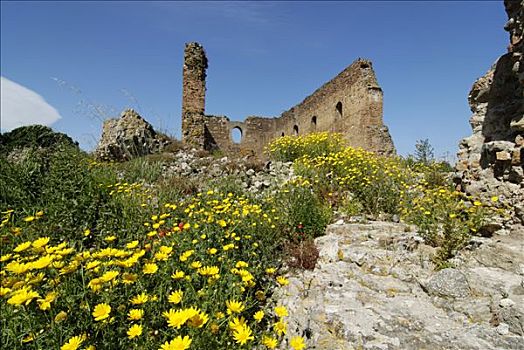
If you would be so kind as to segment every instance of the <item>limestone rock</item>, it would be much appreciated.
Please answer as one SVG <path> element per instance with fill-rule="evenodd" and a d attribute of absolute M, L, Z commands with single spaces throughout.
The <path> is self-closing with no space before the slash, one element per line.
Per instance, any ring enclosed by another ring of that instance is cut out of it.
<path fill-rule="evenodd" d="M 501 299 L 499 303 L 499 306 L 503 308 L 507 308 L 511 307 L 516 304 L 515 303 L 514 301 L 508 298 L 503 298 L 505 299 Z"/>
<path fill-rule="evenodd" d="M 523 133 L 524 131 L 524 117 L 520 117 L 522 118 L 517 118 L 511 121 L 510 126 L 512 129 L 518 132 Z"/>
<path fill-rule="evenodd" d="M 295 177 L 294 171 L 291 162 L 268 162 L 264 164 L 260 160 L 252 159 L 249 157 L 235 157 L 231 156 L 219 158 L 204 154 L 200 151 L 195 149 L 182 149 L 171 155 L 172 161 L 166 160 L 163 166 L 163 176 L 167 178 L 174 177 L 181 177 L 185 181 L 198 183 L 213 187 L 214 182 L 219 185 L 224 183 L 224 178 L 227 178 L 229 183 L 233 186 L 238 186 L 255 196 L 263 196 L 267 194 L 273 195 L 278 192 L 283 184 Z"/>
<path fill-rule="evenodd" d="M 110 119 L 105 121 L 103 125 L 103 129 L 101 138 L 94 152 L 97 159 L 122 161 L 131 159 L 135 157 L 142 156 L 159 152 L 171 142 L 168 138 L 158 134 L 148 122 L 132 109 L 124 110 L 119 119 Z"/>
<path fill-rule="evenodd" d="M 458 270 L 452 268 L 448 268 L 438 272 L 429 280 L 425 286 L 425 288 L 429 294 L 443 297 L 462 298 L 468 297 L 470 294 L 470 290 L 468 282 L 465 276 Z"/>
<path fill-rule="evenodd" d="M 288 308 L 288 338 L 298 335 L 305 337 L 309 348 L 318 350 L 367 349 L 480 349 L 487 350 L 524 348 L 522 329 L 524 322 L 524 284 L 522 272 L 524 257 L 522 253 L 524 232 L 517 231 L 502 237 L 484 238 L 478 247 L 461 255 L 461 268 L 447 269 L 435 273 L 430 259 L 435 250 L 423 244 L 416 232 L 406 232 L 406 225 L 382 222 L 348 224 L 338 222 L 327 227 L 326 235 L 314 240 L 320 255 L 314 271 L 291 271 L 288 275 L 289 285 L 275 292 L 276 302 Z"/>
<path fill-rule="evenodd" d="M 496 328 L 497 332 L 501 335 L 507 335 L 509 332 L 509 325 L 505 323 L 500 323 Z"/>
<path fill-rule="evenodd" d="M 500 161 L 504 161 L 511 160 L 512 158 L 512 154 L 507 151 L 498 151 L 500 152 L 496 152 L 496 160 Z"/>

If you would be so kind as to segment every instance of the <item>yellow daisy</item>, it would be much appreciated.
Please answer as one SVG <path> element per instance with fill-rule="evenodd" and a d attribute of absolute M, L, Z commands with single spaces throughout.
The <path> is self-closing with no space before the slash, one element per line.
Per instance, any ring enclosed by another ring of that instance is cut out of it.
<path fill-rule="evenodd" d="M 111 306 L 105 303 L 101 303 L 101 304 L 96 305 L 93 312 L 92 313 L 93 318 L 94 316 L 95 321 L 100 321 L 108 318 L 111 311 Z"/>
<path fill-rule="evenodd" d="M 69 339 L 65 344 L 64 343 L 60 349 L 61 350 L 77 350 L 84 341 L 85 341 L 86 337 L 85 335 L 80 335 L 82 336 L 74 336 Z"/>
<path fill-rule="evenodd" d="M 132 320 L 134 321 L 139 320 L 143 317 L 144 313 L 144 310 L 140 309 L 131 309 L 128 313 L 128 319 Z"/>
<path fill-rule="evenodd" d="M 190 345 L 192 341 L 189 337 L 190 336 L 185 336 L 182 338 L 181 336 L 177 336 L 176 338 L 170 341 L 163 344 L 159 349 L 160 350 L 184 350 L 189 349 Z"/>
<path fill-rule="evenodd" d="M 178 290 L 173 292 L 169 295 L 168 300 L 171 303 L 176 304 L 180 303 L 183 297 L 183 292 L 182 290 Z"/>
<path fill-rule="evenodd" d="M 143 268 L 143 273 L 146 274 L 153 274 L 157 272 L 158 270 L 158 266 L 154 263 L 146 263 Z"/>
<path fill-rule="evenodd" d="M 140 325 L 134 324 L 136 325 L 133 325 L 128 329 L 127 334 L 129 339 L 132 339 L 141 335 L 142 333 L 142 326 Z"/>
<path fill-rule="evenodd" d="M 290 346 L 295 350 L 301 350 L 305 348 L 305 343 L 303 338 L 299 336 L 294 336 L 296 337 L 291 338 L 290 342 Z"/>

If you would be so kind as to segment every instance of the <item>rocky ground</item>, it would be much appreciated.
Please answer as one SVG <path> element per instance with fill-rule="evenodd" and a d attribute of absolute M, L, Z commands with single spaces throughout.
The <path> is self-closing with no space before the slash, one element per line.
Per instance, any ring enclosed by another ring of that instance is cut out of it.
<path fill-rule="evenodd" d="M 302 335 L 308 338 L 308 349 L 327 349 L 332 350 L 355 349 L 524 349 L 524 230 L 522 226 L 505 235 L 495 235 L 489 238 L 474 238 L 467 249 L 454 260 L 456 267 L 434 272 L 430 258 L 434 249 L 424 244 L 419 236 L 406 225 L 386 222 L 354 223 L 347 224 L 341 221 L 328 227 L 325 237 L 317 238 L 315 242 L 321 253 L 314 271 L 297 271 L 289 273 L 290 284 L 275 297 L 289 309 L 289 335 Z"/>
<path fill-rule="evenodd" d="M 199 155 L 197 150 L 180 150 L 172 155 L 174 161 L 165 163 L 163 167 L 163 173 L 165 177 L 176 176 L 203 181 L 211 181 L 228 177 L 236 185 L 254 194 L 269 190 L 270 191 L 279 189 L 281 185 L 290 180 L 294 175 L 293 167 L 291 162 L 266 161 L 266 162 L 251 160 L 246 157 L 241 159 L 226 156 L 218 157 L 210 155 L 206 156 Z"/>

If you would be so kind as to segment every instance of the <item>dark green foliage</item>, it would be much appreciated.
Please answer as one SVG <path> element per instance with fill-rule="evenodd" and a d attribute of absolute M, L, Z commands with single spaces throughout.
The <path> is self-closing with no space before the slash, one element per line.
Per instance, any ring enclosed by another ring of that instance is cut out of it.
<path fill-rule="evenodd" d="M 9 132 L 0 135 L 0 154 L 6 155 L 7 154 L 15 149 L 30 148 L 45 148 L 67 146 L 78 147 L 78 142 L 76 142 L 66 134 L 55 132 L 49 127 L 41 125 L 31 125 L 17 128 Z"/>
<path fill-rule="evenodd" d="M 426 166 L 421 169 L 427 182 L 428 188 L 435 188 L 441 186 L 447 186 L 451 183 L 450 180 L 449 175 L 452 170 L 450 166 L 447 162 L 431 162 Z"/>
<path fill-rule="evenodd" d="M 36 235 L 46 234 L 52 237 L 65 238 L 81 237 L 84 229 L 89 229 L 96 233 L 112 233 L 113 228 L 118 226 L 120 230 L 129 230 L 143 219 L 143 215 L 137 215 L 138 209 L 136 205 L 130 205 L 129 201 L 121 196 L 110 196 L 110 185 L 117 183 L 117 173 L 111 166 L 98 167 L 90 165 L 91 159 L 87 154 L 75 147 L 55 145 L 52 149 L 30 148 L 16 161 L 9 161 L 4 157 L 0 157 L 0 211 L 10 210 L 27 215 L 33 215 L 38 211 L 43 210 L 45 214 L 43 218 L 47 232 L 35 232 Z"/>
<path fill-rule="evenodd" d="M 415 146 L 415 154 L 414 156 L 416 161 L 424 164 L 428 164 L 434 160 L 434 149 L 430 143 L 428 138 L 423 140 L 417 140 Z"/>
<path fill-rule="evenodd" d="M 332 214 L 332 210 L 330 206 L 322 202 L 318 195 L 310 189 L 306 187 L 294 186 L 290 186 L 289 190 L 280 192 L 277 196 L 277 206 L 282 208 L 282 213 L 285 217 L 285 222 L 291 231 L 290 234 L 291 237 L 302 236 L 303 238 L 310 237 L 316 238 L 324 234 L 326 226 L 331 222 Z"/>

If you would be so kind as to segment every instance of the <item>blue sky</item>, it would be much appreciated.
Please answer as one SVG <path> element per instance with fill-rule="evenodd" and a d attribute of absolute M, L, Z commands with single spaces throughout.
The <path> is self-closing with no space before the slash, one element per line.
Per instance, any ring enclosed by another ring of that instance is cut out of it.
<path fill-rule="evenodd" d="M 2 91 L 11 91 L 4 82 L 27 89 L 44 99 L 52 113 L 48 116 L 38 104 L 29 103 L 21 107 L 34 106 L 34 121 L 48 124 L 78 140 L 84 149 L 91 150 L 100 136 L 102 119 L 116 116 L 127 107 L 135 108 L 158 129 L 180 137 L 182 67 L 184 42 L 198 41 L 204 45 L 209 61 L 206 108 L 206 114 L 228 115 L 232 120 L 241 120 L 250 115 L 276 116 L 299 102 L 359 57 L 371 58 L 384 95 L 384 117 L 399 153 L 403 155 L 413 152 L 416 140 L 428 138 L 439 156 L 456 153 L 460 139 L 471 134 L 467 96 L 472 83 L 487 71 L 496 58 L 504 53 L 509 40 L 503 26 L 507 20 L 502 1 L 426 2 L 363 1 L 357 2 L 103 2 L 9 2 L 1 1 L 1 67 Z M 12 112 L 2 110 L 2 130 L 8 129 Z M 17 121 L 26 124 L 32 120 Z"/>

